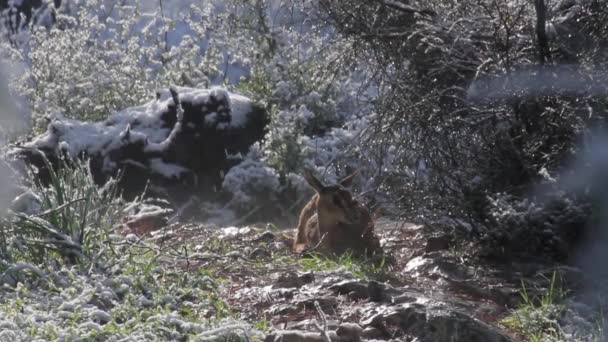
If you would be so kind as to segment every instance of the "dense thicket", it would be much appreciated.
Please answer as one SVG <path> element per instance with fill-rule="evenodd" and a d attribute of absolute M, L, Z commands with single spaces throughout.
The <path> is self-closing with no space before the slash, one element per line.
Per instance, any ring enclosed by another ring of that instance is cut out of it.
<path fill-rule="evenodd" d="M 582 193 L 566 187 L 562 181 L 593 135 L 603 133 L 606 120 L 606 74 L 608 27 L 608 4 L 600 0 L 563 1 L 549 6 L 542 1 L 488 1 L 482 0 L 448 1 L 349 0 L 345 1 L 322 1 L 322 8 L 339 31 L 354 42 L 354 53 L 365 56 L 370 61 L 381 85 L 380 108 L 373 132 L 369 137 L 373 144 L 396 145 L 398 153 L 388 183 L 403 209 L 415 213 L 457 216 L 467 218 L 483 241 L 519 252 L 549 251 L 563 257 L 567 254 L 569 243 L 581 235 L 591 216 L 589 193 Z"/>

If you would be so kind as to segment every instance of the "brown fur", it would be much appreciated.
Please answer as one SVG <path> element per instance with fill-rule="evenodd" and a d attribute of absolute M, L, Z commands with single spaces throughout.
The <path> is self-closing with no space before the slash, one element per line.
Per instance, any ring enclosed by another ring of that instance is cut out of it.
<path fill-rule="evenodd" d="M 374 234 L 374 225 L 373 220 L 368 210 L 353 198 L 350 192 L 343 187 L 350 185 L 355 174 L 349 176 L 340 181 L 340 185 L 324 185 L 307 170 L 304 177 L 310 185 L 315 189 L 316 193 L 301 211 L 295 240 L 293 248 L 296 253 L 302 253 L 317 247 L 316 250 L 325 254 L 341 254 L 350 249 L 356 255 L 367 252 L 374 252 L 380 249 L 379 241 Z"/>

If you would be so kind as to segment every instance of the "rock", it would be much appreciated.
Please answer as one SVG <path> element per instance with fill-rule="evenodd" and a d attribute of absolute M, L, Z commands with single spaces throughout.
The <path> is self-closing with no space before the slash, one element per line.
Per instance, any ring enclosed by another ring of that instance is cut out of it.
<path fill-rule="evenodd" d="M 124 224 L 128 229 L 130 233 L 140 236 L 156 231 L 167 225 L 169 215 L 173 213 L 173 210 L 169 209 L 163 209 L 160 208 L 143 212 L 133 215 L 126 216 L 124 219 Z"/>
<path fill-rule="evenodd" d="M 343 323 L 338 326 L 336 331 L 316 332 L 309 332 L 294 330 L 286 330 L 274 331 L 268 334 L 264 340 L 266 342 L 360 342 L 361 340 L 362 329 L 359 325 L 351 323 Z M 314 321 L 306 321 L 304 325 L 311 325 Z M 304 324 L 299 324 L 300 326 Z"/>
<path fill-rule="evenodd" d="M 312 298 L 297 299 L 292 302 L 302 307 L 312 310 L 316 310 L 315 302 L 317 302 L 322 310 L 325 312 L 334 312 L 338 304 L 338 299 L 333 296 L 320 296 Z"/>
<path fill-rule="evenodd" d="M 280 275 L 275 284 L 272 285 L 272 288 L 299 288 L 306 284 L 310 283 L 314 281 L 314 275 L 311 273 L 306 273 L 301 275 L 295 272 L 287 272 Z"/>
<path fill-rule="evenodd" d="M 362 337 L 366 339 L 380 339 L 385 337 L 385 335 L 381 330 L 374 327 L 368 327 L 362 330 L 361 337 Z"/>
<path fill-rule="evenodd" d="M 352 300 L 357 300 L 368 299 L 373 302 L 385 302 L 394 303 L 395 300 L 402 301 L 407 301 L 411 298 L 412 294 L 402 289 L 395 288 L 387 284 L 372 280 L 368 282 L 361 280 L 345 280 L 327 287 L 332 291 L 336 292 L 338 294 L 347 295 Z"/>
<path fill-rule="evenodd" d="M 289 330 L 287 331 L 275 331 L 268 334 L 264 340 L 264 342 L 328 342 L 327 337 L 329 337 L 330 341 L 340 342 L 340 341 L 337 335 L 333 332 L 328 332 L 326 337 L 322 334 L 318 332 L 306 332 Z"/>
<path fill-rule="evenodd" d="M 294 304 L 279 304 L 281 305 L 276 305 L 271 307 L 267 311 L 270 315 L 274 315 L 287 316 L 297 314 L 300 310 L 301 312 L 301 308 Z"/>
<path fill-rule="evenodd" d="M 462 264 L 442 251 L 428 253 L 423 256 L 415 257 L 408 262 L 403 270 L 404 273 L 408 273 L 412 276 L 416 277 L 425 276 L 432 279 L 436 279 L 440 278 L 460 280 L 469 278 L 475 274 L 475 271 Z"/>
<path fill-rule="evenodd" d="M 336 332 L 336 334 L 339 338 L 341 342 L 360 342 L 363 329 L 357 324 L 353 323 L 341 323 Z"/>
<path fill-rule="evenodd" d="M 382 313 L 376 313 L 365 319 L 364 319 L 360 322 L 362 326 L 367 327 L 367 326 L 378 327 L 383 327 L 383 323 L 385 318 L 386 313 L 384 312 L 380 312 Z"/>
<path fill-rule="evenodd" d="M 314 328 L 315 324 L 319 325 L 318 324 L 316 319 L 306 319 L 306 320 L 295 322 L 287 322 L 284 330 L 306 330 Z M 339 327 L 339 322 L 335 320 L 327 320 L 325 323 L 327 329 L 333 330 Z"/>
<path fill-rule="evenodd" d="M 425 249 L 425 253 L 429 253 L 442 250 L 446 250 L 450 247 L 451 239 L 449 236 L 445 235 L 440 235 L 436 236 L 432 236 L 427 239 Z"/>
<path fill-rule="evenodd" d="M 371 280 L 368 284 L 368 293 L 370 301 L 377 302 L 394 302 L 396 297 L 401 298 L 404 296 L 410 297 L 409 293 L 404 292 L 404 290 L 395 288 L 387 284 Z"/>
<path fill-rule="evenodd" d="M 370 281 L 368 284 L 368 294 L 370 301 L 377 302 L 381 302 L 385 298 L 385 294 L 386 284 L 382 284 L 376 281 Z"/>
<path fill-rule="evenodd" d="M 126 109 L 116 113 L 103 122 L 83 122 L 58 116 L 50 123 L 46 132 L 30 141 L 9 151 L 9 155 L 39 169 L 39 178 L 45 184 L 49 184 L 51 178 L 43 158 L 44 155 L 55 169 L 63 165 L 58 161 L 64 158 L 69 162 L 79 159 L 88 160 L 93 178 L 97 184 L 101 185 L 111 178 L 116 178 L 120 174 L 119 188 L 128 200 L 141 194 L 148 185 L 147 195 L 170 198 L 179 203 L 184 203 L 194 194 L 211 196 L 221 186 L 224 174 L 240 161 L 235 155 L 245 155 L 253 144 L 264 137 L 269 120 L 267 112 L 247 98 L 219 88 L 201 89 L 177 87 L 159 93 L 157 99 L 141 106 Z"/>
<path fill-rule="evenodd" d="M 346 295 L 352 300 L 358 300 L 365 299 L 369 298 L 369 292 L 367 284 L 360 280 L 346 280 L 329 286 L 329 289 L 337 293 L 337 294 Z"/>
<path fill-rule="evenodd" d="M 272 253 L 268 249 L 260 248 L 255 248 L 249 255 L 249 259 L 253 259 L 251 260 L 258 259 L 268 259 L 272 257 Z"/>
<path fill-rule="evenodd" d="M 112 316 L 108 313 L 102 310 L 96 310 L 92 312 L 91 311 L 90 315 L 93 320 L 103 325 L 106 324 L 112 320 Z"/>
<path fill-rule="evenodd" d="M 564 335 L 566 340 L 576 340 L 576 336 L 594 336 L 597 330 L 597 311 L 595 311 L 586 305 L 578 303 L 579 305 L 572 302 L 567 304 L 567 309 L 562 314 L 560 318 L 560 328 Z"/>
<path fill-rule="evenodd" d="M 473 318 L 465 314 L 442 305 L 432 307 L 416 303 L 407 303 L 397 308 L 391 313 L 385 316 L 385 323 L 399 327 L 402 333 L 415 337 L 422 342 L 447 342 L 456 341 L 479 342 L 506 342 L 513 341 L 508 337 L 498 332 L 497 328 Z"/>
<path fill-rule="evenodd" d="M 466 294 L 474 298 L 482 298 L 493 302 L 502 307 L 515 308 L 521 301 L 521 296 L 520 289 L 504 284 L 500 286 L 490 286 L 479 279 L 475 280 L 467 281 L 456 281 L 448 280 L 448 283 L 451 289 L 457 291 L 457 292 Z"/>
<path fill-rule="evenodd" d="M 338 300 L 335 296 L 331 296 L 319 294 L 315 296 L 300 293 L 290 300 L 289 303 L 280 303 L 272 306 L 266 311 L 272 315 L 277 315 L 286 316 L 296 314 L 302 311 L 309 311 L 316 312 L 317 309 L 315 303 L 318 303 L 322 311 L 326 313 L 332 312 L 336 312 L 339 303 Z M 281 292 L 284 289 L 280 289 Z"/>
<path fill-rule="evenodd" d="M 408 292 L 395 296 L 391 298 L 391 303 L 396 304 L 408 303 L 415 302 L 419 296 L 419 294 L 410 292 Z"/>
<path fill-rule="evenodd" d="M 586 304 L 581 302 L 577 302 L 576 300 L 570 299 L 565 304 L 565 308 L 566 306 L 569 310 L 574 312 L 578 315 L 586 318 L 587 319 L 592 320 L 595 314 L 596 316 L 598 309 L 599 308 L 595 308 L 595 309 L 590 306 Z"/>
<path fill-rule="evenodd" d="M 275 234 L 270 231 L 266 231 L 256 236 L 252 239 L 252 242 L 258 243 L 263 242 L 271 242 L 275 240 Z"/>
<path fill-rule="evenodd" d="M 239 227 L 232 226 L 228 227 L 221 228 L 220 232 L 222 232 L 217 236 L 222 239 L 227 240 L 234 238 L 244 238 L 254 233 L 255 231 L 254 229 L 248 226 L 243 227 Z"/>
<path fill-rule="evenodd" d="M 342 269 L 335 269 L 337 270 L 314 272 L 318 276 L 318 280 L 322 288 L 330 289 L 332 286 L 337 285 L 341 283 L 348 282 L 360 282 L 350 272 Z"/>

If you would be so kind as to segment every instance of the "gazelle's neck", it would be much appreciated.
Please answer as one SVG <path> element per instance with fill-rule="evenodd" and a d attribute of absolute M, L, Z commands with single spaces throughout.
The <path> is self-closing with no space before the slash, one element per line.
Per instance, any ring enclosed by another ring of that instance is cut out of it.
<path fill-rule="evenodd" d="M 340 222 L 327 213 L 322 211 L 321 209 L 320 211 L 318 207 L 317 208 L 316 212 L 318 221 L 319 229 L 321 231 L 329 234 L 333 234 L 340 224 Z"/>

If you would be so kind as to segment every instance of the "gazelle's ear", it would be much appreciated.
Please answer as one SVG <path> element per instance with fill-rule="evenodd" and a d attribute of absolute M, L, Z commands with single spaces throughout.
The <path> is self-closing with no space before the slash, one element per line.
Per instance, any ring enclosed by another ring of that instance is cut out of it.
<path fill-rule="evenodd" d="M 351 186 L 355 176 L 359 173 L 359 170 L 355 170 L 352 174 L 347 176 L 343 178 L 339 181 L 339 184 L 344 187 L 349 187 Z"/>
<path fill-rule="evenodd" d="M 311 170 L 305 168 L 304 173 L 304 177 L 308 184 L 312 187 L 318 192 L 322 192 L 322 191 L 325 187 L 321 181 L 312 174 Z"/>

